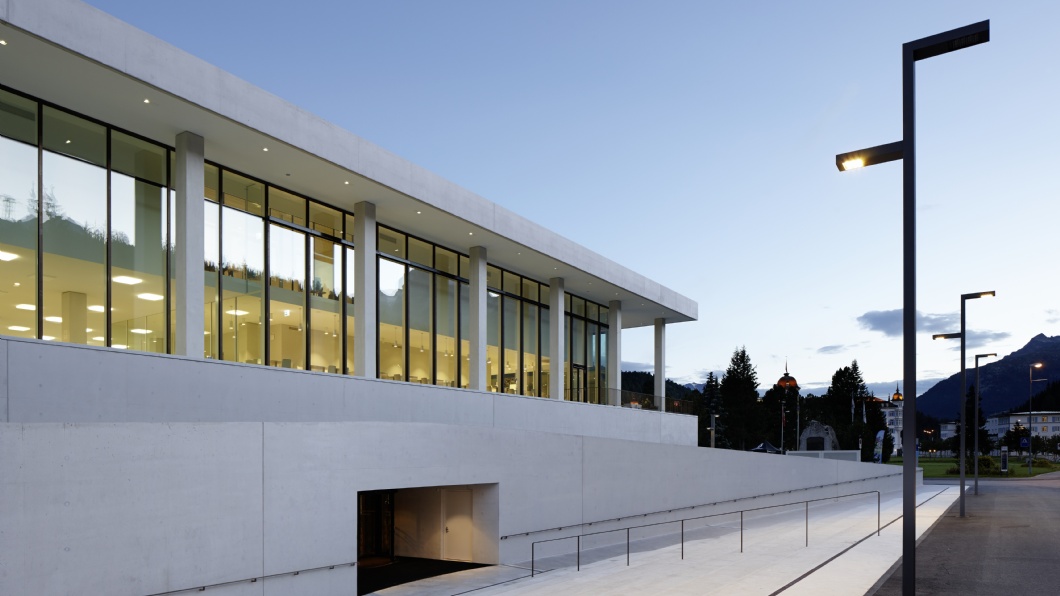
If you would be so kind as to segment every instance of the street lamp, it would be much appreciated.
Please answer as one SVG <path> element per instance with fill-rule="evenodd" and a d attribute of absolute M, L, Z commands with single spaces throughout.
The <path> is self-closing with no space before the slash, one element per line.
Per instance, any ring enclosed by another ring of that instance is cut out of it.
<path fill-rule="evenodd" d="M 966 300 L 987 297 L 992 297 L 997 294 L 993 291 L 980 292 L 961 294 L 961 304 L 960 333 L 955 333 L 933 335 L 933 339 L 947 339 L 958 338 L 962 341 L 960 345 L 961 355 L 961 378 L 959 402 L 960 408 L 960 427 L 961 431 L 959 444 L 960 452 L 959 462 L 960 472 L 960 517 L 965 517 L 966 438 L 967 431 L 966 416 L 966 394 L 967 390 L 966 373 Z"/>
<path fill-rule="evenodd" d="M 915 388 L 903 412 L 903 426 L 910 432 L 903 435 L 904 453 L 915 453 L 916 325 L 916 292 L 915 215 L 916 199 L 915 156 L 915 62 L 921 60 L 988 42 L 990 35 L 988 20 L 903 44 L 902 53 L 903 88 L 903 139 L 899 142 L 879 146 L 866 150 L 838 155 L 835 160 L 840 171 L 903 159 L 903 365 L 904 386 Z M 916 458 L 905 458 L 903 462 L 903 595 L 915 596 L 916 500 Z"/>
<path fill-rule="evenodd" d="M 978 421 L 980 398 L 980 389 L 979 362 L 981 358 L 996 357 L 997 353 L 990 353 L 988 354 L 979 354 L 975 355 L 975 366 L 976 374 L 974 407 L 973 414 L 976 418 L 976 428 L 974 442 L 974 479 L 974 494 L 979 495 L 978 489 L 979 469 L 978 463 L 979 449 L 978 437 L 979 435 L 978 425 Z"/>
<path fill-rule="evenodd" d="M 1031 364 L 1029 368 L 1029 391 L 1028 408 L 1029 452 L 1030 456 L 1028 464 L 1028 477 L 1033 477 L 1033 434 L 1034 430 L 1032 401 L 1033 391 L 1033 384 L 1035 381 L 1033 378 L 1033 372 L 1035 368 L 1040 368 L 1044 365 L 1040 362 Z"/>

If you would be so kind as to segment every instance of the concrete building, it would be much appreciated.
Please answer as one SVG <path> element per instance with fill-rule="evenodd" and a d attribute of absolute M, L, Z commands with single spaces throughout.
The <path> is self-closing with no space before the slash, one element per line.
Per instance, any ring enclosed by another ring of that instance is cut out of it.
<path fill-rule="evenodd" d="M 1028 420 L 1031 412 L 1024 411 L 999 414 L 988 417 L 985 427 L 992 439 L 996 440 L 1018 426 L 1024 428 L 1030 426 L 1033 436 L 1047 438 L 1060 434 L 1060 412 L 1054 411 L 1033 411 L 1033 424 L 1028 425 Z M 954 427 L 952 434 L 957 433 Z"/>
<path fill-rule="evenodd" d="M 77 0 L 0 0 L 0 594 L 158 594 L 206 587 L 211 594 L 347 594 L 356 583 L 360 564 L 374 557 L 411 556 L 493 563 L 525 562 L 533 539 L 578 534 L 587 523 L 635 515 L 665 520 L 668 510 L 783 491 L 798 493 L 755 500 L 757 504 L 898 486 L 898 478 L 868 464 L 807 460 L 697 448 L 696 419 L 669 412 L 664 392 L 666 326 L 698 318 L 697 303 Z M 645 326 L 655 328 L 655 410 L 633 409 L 620 390 L 621 330 Z"/>

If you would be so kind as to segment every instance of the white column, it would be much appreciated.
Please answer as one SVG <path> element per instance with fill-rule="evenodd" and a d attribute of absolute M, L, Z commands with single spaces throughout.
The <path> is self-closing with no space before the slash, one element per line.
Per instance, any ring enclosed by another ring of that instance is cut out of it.
<path fill-rule="evenodd" d="M 655 405 L 660 411 L 665 411 L 665 319 L 661 318 L 656 318 L 654 326 L 654 338 L 655 342 L 654 365 Z"/>
<path fill-rule="evenodd" d="M 204 243 L 204 176 L 204 138 L 186 130 L 176 136 L 176 170 L 173 180 L 176 192 L 174 248 L 176 252 L 175 293 L 174 299 L 175 348 L 176 354 L 196 358 L 204 358 L 204 324 L 205 320 L 204 267 L 205 252 Z"/>
<path fill-rule="evenodd" d="M 355 224 L 354 235 L 355 252 L 354 291 L 354 375 L 369 378 L 377 378 L 377 355 L 378 349 L 377 332 L 377 303 L 378 299 L 377 262 L 376 205 L 369 202 L 360 202 L 354 205 Z"/>
<path fill-rule="evenodd" d="M 469 367 L 469 388 L 474 390 L 483 391 L 487 390 L 487 272 L 487 252 L 485 246 L 470 247 L 469 298 L 469 330 L 470 334 L 469 343 L 470 354 Z"/>
<path fill-rule="evenodd" d="M 609 327 L 607 351 L 607 367 L 608 404 L 615 406 L 621 406 L 621 348 L 622 326 L 621 301 L 614 300 L 609 302 L 608 313 L 608 323 Z"/>
<path fill-rule="evenodd" d="M 549 280 L 550 289 L 549 294 L 550 320 L 550 358 L 551 368 L 549 384 L 550 397 L 562 400 L 566 398 L 564 391 L 566 366 L 565 343 L 564 335 L 565 331 L 565 292 L 564 279 L 557 277 Z"/>

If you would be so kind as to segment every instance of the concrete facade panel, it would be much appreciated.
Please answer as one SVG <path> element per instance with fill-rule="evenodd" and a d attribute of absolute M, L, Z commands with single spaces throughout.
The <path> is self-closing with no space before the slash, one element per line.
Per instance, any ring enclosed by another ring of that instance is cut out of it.
<path fill-rule="evenodd" d="M 0 559 L 0 594 L 146 594 L 259 576 L 262 544 L 261 493 L 261 424 L 187 425 L 129 424 L 4 424 L 0 426 L 0 444 L 4 453 L 0 500 L 6 514 L 0 517 L 0 532 L 7 544 Z"/>
<path fill-rule="evenodd" d="M 348 566 L 337 566 L 333 569 L 324 569 L 301 573 L 297 575 L 283 575 L 276 577 L 270 577 L 264 580 L 262 596 L 327 596 L 348 595 L 357 594 L 357 568 Z"/>

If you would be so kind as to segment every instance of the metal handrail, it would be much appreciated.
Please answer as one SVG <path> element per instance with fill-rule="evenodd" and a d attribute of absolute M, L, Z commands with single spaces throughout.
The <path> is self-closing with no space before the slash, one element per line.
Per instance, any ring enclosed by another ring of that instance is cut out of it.
<path fill-rule="evenodd" d="M 659 515 L 705 507 L 711 507 L 727 503 L 733 503 L 804 491 L 869 481 L 898 476 L 902 476 L 902 471 L 897 473 L 887 474 L 858 479 L 775 492 L 707 503 L 668 509 L 607 519 L 578 523 L 570 525 L 517 533 L 501 536 L 499 540 L 530 535 L 598 524 L 616 522 L 636 518 L 642 518 L 653 515 Z"/>
<path fill-rule="evenodd" d="M 531 578 L 536 574 L 536 544 L 565 540 L 576 539 L 576 560 L 577 570 L 580 571 L 580 544 L 583 537 L 626 531 L 626 549 L 627 567 L 630 561 L 630 530 L 661 525 L 680 523 L 680 529 L 681 559 L 684 560 L 684 522 L 739 513 L 740 517 L 740 552 L 744 553 L 744 541 L 743 537 L 744 523 L 744 513 L 801 504 L 805 504 L 805 546 L 808 546 L 809 527 L 808 508 L 809 503 L 814 502 L 832 500 L 875 493 L 877 497 L 877 536 L 880 536 L 881 522 L 881 492 L 876 490 L 793 502 L 701 516 L 634 526 L 557 538 L 534 541 L 531 545 Z"/>
<path fill-rule="evenodd" d="M 149 596 L 165 596 L 189 592 L 202 592 L 210 588 L 214 588 L 243 583 L 254 583 L 261 580 L 285 576 L 297 576 L 303 573 L 322 570 L 333 570 L 339 567 L 352 567 L 357 566 L 355 562 L 337 564 L 278 573 L 211 584 L 197 586 L 150 594 Z"/>

